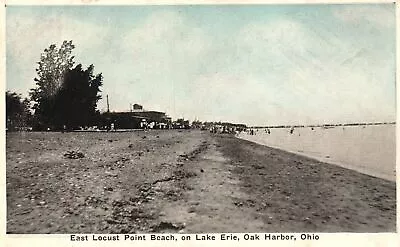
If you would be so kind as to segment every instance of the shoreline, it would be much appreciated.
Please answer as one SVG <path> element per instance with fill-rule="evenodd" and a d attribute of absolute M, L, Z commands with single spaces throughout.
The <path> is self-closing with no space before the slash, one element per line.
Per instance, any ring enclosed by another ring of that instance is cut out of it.
<path fill-rule="evenodd" d="M 262 209 L 267 211 L 270 216 L 264 218 L 265 223 L 277 226 L 273 231 L 290 232 L 302 231 L 337 232 L 396 232 L 396 182 L 375 177 L 352 170 L 279 149 L 277 149 L 234 137 L 224 137 L 219 139 L 221 144 L 220 149 L 226 157 L 230 157 L 231 163 L 235 165 L 234 172 L 239 178 L 246 193 L 252 195 L 250 205 L 262 205 Z"/>
<path fill-rule="evenodd" d="M 332 160 L 332 159 L 319 156 L 308 153 L 297 151 L 287 150 L 281 147 L 265 144 L 256 140 L 247 139 L 245 138 L 238 137 L 236 138 L 248 141 L 261 145 L 279 150 L 292 153 L 301 156 L 314 159 L 320 162 L 326 163 L 332 165 L 338 166 L 347 169 L 353 170 L 363 174 L 372 176 L 378 178 L 384 179 L 392 182 L 396 182 L 396 175 L 392 176 L 389 175 L 385 173 L 377 171 L 373 171 L 366 169 L 362 169 L 362 167 L 357 166 L 353 166 L 345 163 Z"/>
<path fill-rule="evenodd" d="M 315 159 L 321 162 L 327 163 L 356 171 L 365 174 L 395 182 L 396 180 L 396 161 L 395 140 L 390 139 L 385 139 L 374 132 L 375 136 L 368 136 L 372 133 L 368 129 L 360 128 L 356 126 L 352 126 L 342 132 L 340 129 L 319 130 L 311 131 L 306 128 L 297 130 L 300 134 L 284 135 L 282 129 L 280 133 L 271 129 L 271 136 L 261 132 L 256 135 L 250 135 L 242 133 L 237 136 L 238 138 L 262 145 L 293 153 L 299 155 Z M 388 136 L 388 132 L 383 131 L 383 136 Z M 377 142 L 374 138 L 378 138 Z"/>

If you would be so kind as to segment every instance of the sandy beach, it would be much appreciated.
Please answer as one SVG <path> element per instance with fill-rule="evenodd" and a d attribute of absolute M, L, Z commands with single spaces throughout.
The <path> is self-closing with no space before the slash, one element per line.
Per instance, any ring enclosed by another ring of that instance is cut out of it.
<path fill-rule="evenodd" d="M 396 232 L 396 199 L 395 182 L 370 176 L 359 172 L 237 138 L 227 134 L 212 134 L 207 131 L 189 130 L 176 130 L 154 131 L 138 131 L 119 133 L 93 132 L 71 133 L 6 133 L 7 233 L 124 233 L 177 232 L 194 233 L 217 232 Z"/>

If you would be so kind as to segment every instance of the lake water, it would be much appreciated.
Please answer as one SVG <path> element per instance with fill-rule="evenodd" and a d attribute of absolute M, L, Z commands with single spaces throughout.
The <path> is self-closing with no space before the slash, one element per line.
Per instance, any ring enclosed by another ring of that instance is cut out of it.
<path fill-rule="evenodd" d="M 257 143 L 314 158 L 321 161 L 337 165 L 377 177 L 395 181 L 396 177 L 395 169 L 396 165 L 396 147 L 395 124 L 387 125 L 353 126 L 337 127 L 326 129 L 319 127 L 314 127 L 314 131 L 310 127 L 304 128 L 295 128 L 292 135 L 289 128 L 270 128 L 270 134 L 267 134 L 264 129 L 255 130 L 255 135 L 250 135 L 244 132 L 239 134 L 239 138 L 255 142 Z"/>

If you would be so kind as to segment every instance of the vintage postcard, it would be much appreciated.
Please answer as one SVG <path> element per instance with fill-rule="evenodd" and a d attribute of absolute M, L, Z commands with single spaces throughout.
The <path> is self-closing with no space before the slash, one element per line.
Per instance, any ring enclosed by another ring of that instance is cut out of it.
<path fill-rule="evenodd" d="M 5 47 L 5 113 L 4 223 L 9 245 L 20 236 L 41 237 L 58 236 L 64 247 L 102 244 L 163 246 L 181 244 L 202 244 L 307 245 L 335 240 L 337 236 L 352 237 L 375 236 L 387 246 L 396 246 L 397 237 L 396 188 L 396 4 L 392 2 L 324 3 L 211 3 L 104 4 L 100 2 L 47 5 L 9 3 L 4 7 Z"/>

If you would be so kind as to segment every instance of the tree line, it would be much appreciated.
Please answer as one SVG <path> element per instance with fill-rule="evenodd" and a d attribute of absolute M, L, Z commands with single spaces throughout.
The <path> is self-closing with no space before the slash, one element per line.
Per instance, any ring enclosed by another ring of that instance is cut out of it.
<path fill-rule="evenodd" d="M 37 77 L 34 78 L 34 86 L 29 93 L 29 97 L 24 99 L 18 93 L 6 91 L 6 126 L 8 130 L 15 130 L 27 128 L 31 128 L 35 130 L 70 130 L 93 125 L 98 121 L 100 114 L 97 108 L 97 103 L 101 98 L 101 87 L 103 84 L 103 77 L 101 73 L 95 75 L 93 63 L 85 69 L 81 64 L 75 64 L 75 58 L 72 54 L 75 45 L 70 41 L 64 41 L 59 48 L 54 43 L 45 49 L 41 55 L 36 69 Z"/>

